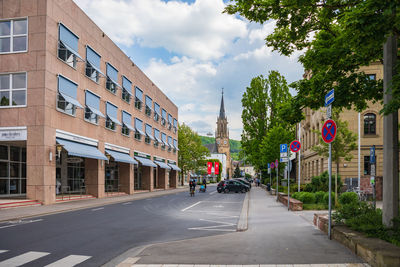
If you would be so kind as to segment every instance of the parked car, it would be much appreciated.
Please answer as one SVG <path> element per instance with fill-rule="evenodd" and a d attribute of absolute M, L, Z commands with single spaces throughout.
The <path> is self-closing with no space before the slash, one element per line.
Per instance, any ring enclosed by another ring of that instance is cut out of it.
<path fill-rule="evenodd" d="M 246 185 L 251 189 L 251 183 L 244 178 L 233 178 L 233 180 L 236 180 L 240 182 L 245 184 Z"/>
<path fill-rule="evenodd" d="M 217 191 L 220 193 L 224 192 L 225 193 L 234 192 L 238 193 L 239 192 L 245 193 L 246 192 L 250 189 L 248 186 L 238 181 L 232 180 L 224 180 L 219 183 L 217 187 Z"/>

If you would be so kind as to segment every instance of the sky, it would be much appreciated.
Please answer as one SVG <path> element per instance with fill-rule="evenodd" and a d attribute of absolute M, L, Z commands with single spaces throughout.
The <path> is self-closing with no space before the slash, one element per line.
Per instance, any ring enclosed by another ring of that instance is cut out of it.
<path fill-rule="evenodd" d="M 186 124 L 201 135 L 214 134 L 221 101 L 221 88 L 224 88 L 224 100 L 231 139 L 240 140 L 242 130 L 241 111 L 241 99 L 252 78 L 261 75 L 267 76 L 269 71 L 276 70 L 286 77 L 289 83 L 302 78 L 303 68 L 297 60 L 298 54 L 291 57 L 282 56 L 265 45 L 265 37 L 273 32 L 274 22 L 270 21 L 263 24 L 252 23 L 241 17 L 222 13 L 227 1 L 216 0 L 74 0 L 88 15 L 131 59 L 179 108 L 179 122 Z"/>

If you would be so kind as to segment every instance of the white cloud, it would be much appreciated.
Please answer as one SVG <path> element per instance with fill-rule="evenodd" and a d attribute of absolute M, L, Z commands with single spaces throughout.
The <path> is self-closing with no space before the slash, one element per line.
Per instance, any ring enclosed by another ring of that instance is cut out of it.
<path fill-rule="evenodd" d="M 265 38 L 270 34 L 273 33 L 274 29 L 276 24 L 275 21 L 270 21 L 266 23 L 260 28 L 254 29 L 249 32 L 249 43 L 251 44 L 255 42 L 260 41 L 265 42 Z"/>

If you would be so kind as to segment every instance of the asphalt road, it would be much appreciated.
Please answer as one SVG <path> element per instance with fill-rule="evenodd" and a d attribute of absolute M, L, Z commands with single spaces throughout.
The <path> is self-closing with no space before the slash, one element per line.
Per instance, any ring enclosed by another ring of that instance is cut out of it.
<path fill-rule="evenodd" d="M 245 194 L 238 193 L 222 194 L 216 193 L 216 186 L 209 186 L 206 193 L 196 193 L 196 197 L 190 197 L 188 192 L 116 204 L 64 213 L 45 216 L 20 221 L 0 223 L 0 266 L 13 265 L 24 263 L 28 266 L 45 266 L 51 264 L 59 265 L 66 263 L 71 265 L 79 263 L 83 266 L 99 266 L 105 263 L 132 248 L 156 243 L 216 235 L 236 231 L 236 227 L 240 214 Z"/>

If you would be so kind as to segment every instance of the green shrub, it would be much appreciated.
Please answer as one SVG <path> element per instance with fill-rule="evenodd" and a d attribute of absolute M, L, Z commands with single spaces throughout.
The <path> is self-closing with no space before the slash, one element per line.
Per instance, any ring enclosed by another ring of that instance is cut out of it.
<path fill-rule="evenodd" d="M 300 201 L 301 201 L 306 204 L 311 204 L 315 203 L 316 200 L 315 195 L 314 193 L 306 192 L 302 192 L 300 196 Z"/>
<path fill-rule="evenodd" d="M 339 196 L 338 200 L 341 205 L 344 205 L 352 203 L 359 203 L 358 196 L 355 192 L 344 192 Z"/>
<path fill-rule="evenodd" d="M 324 195 L 323 199 L 323 203 L 325 203 L 325 204 L 329 205 L 329 192 L 325 192 Z M 332 206 L 334 205 L 335 201 L 335 196 L 334 192 L 331 192 L 331 196 Z"/>
<path fill-rule="evenodd" d="M 308 192 L 312 192 L 313 191 L 313 187 L 312 184 L 306 184 L 303 191 Z"/>
<path fill-rule="evenodd" d="M 296 199 L 299 200 L 301 200 L 299 198 L 302 192 L 296 192 L 292 194 L 291 197 Z"/>
<path fill-rule="evenodd" d="M 319 191 L 315 193 L 316 203 L 320 203 L 325 204 L 324 199 L 325 192 L 321 191 Z"/>

